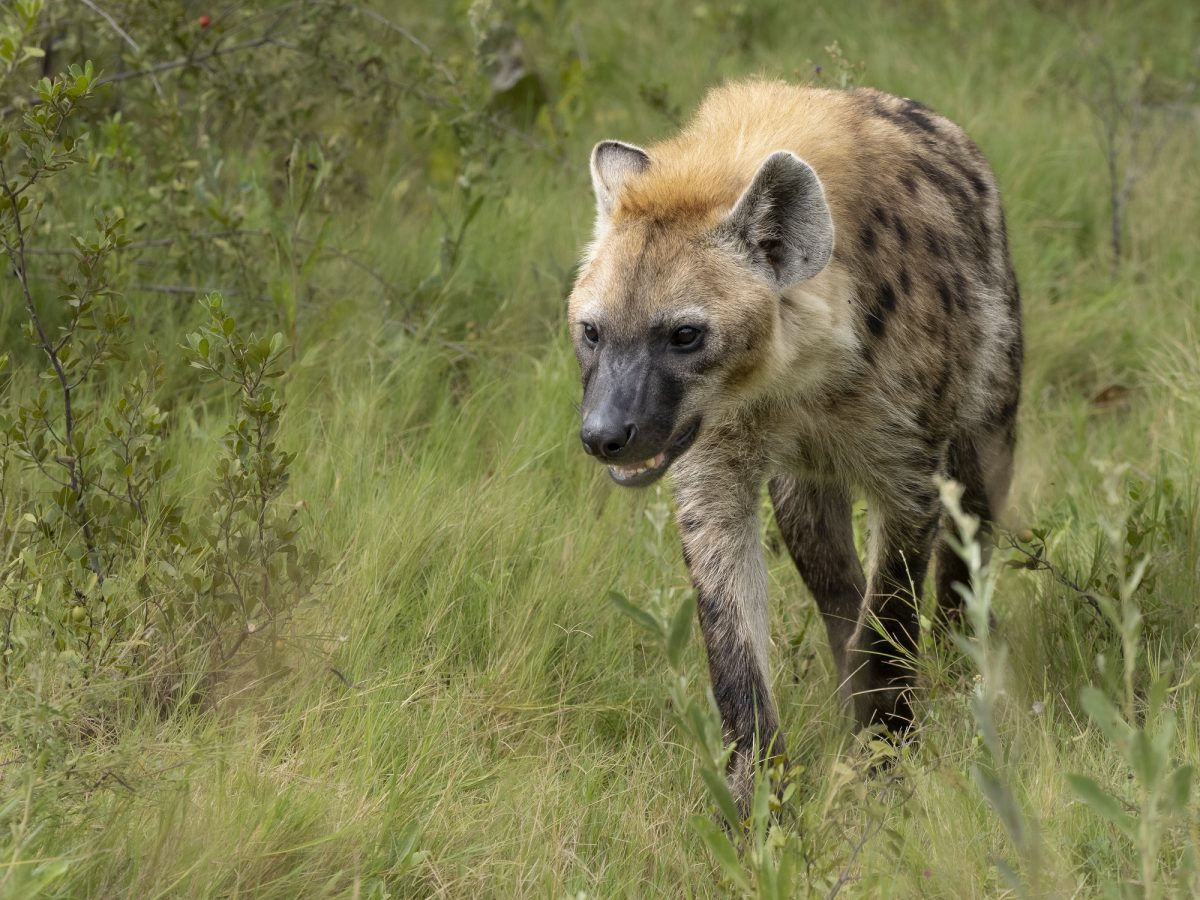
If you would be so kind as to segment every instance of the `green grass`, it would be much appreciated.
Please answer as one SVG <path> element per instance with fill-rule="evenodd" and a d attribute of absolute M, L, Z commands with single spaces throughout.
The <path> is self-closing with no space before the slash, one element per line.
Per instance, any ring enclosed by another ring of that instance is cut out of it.
<path fill-rule="evenodd" d="M 666 694 L 667 666 L 658 650 L 605 600 L 614 588 L 638 603 L 687 581 L 670 529 L 662 547 L 645 512 L 669 501 L 666 488 L 622 493 L 577 449 L 577 375 L 563 326 L 564 296 L 592 214 L 585 154 L 602 137 L 650 141 L 674 127 L 638 95 L 639 84 L 663 85 L 684 114 L 718 79 L 757 72 L 804 78 L 832 40 L 867 67 L 863 82 L 921 100 L 963 123 L 990 157 L 1002 188 L 1025 307 L 1027 363 L 1012 525 L 1050 528 L 1049 559 L 1078 582 L 1108 565 L 1099 523 L 1124 514 L 1106 501 L 1096 460 L 1125 464 L 1151 497 L 1178 510 L 1155 518 L 1150 583 L 1134 596 L 1146 619 L 1140 680 L 1170 668 L 1178 761 L 1200 758 L 1200 484 L 1200 398 L 1197 107 L 1192 106 L 1132 195 L 1126 263 L 1116 281 L 1109 278 L 1107 176 L 1093 118 L 1078 96 L 1095 74 L 1079 39 L 1085 25 L 1117 65 L 1141 59 L 1169 78 L 1186 76 L 1200 17 L 1192 3 L 1090 4 L 1059 14 L 1054 4 L 943 3 L 789 6 L 736 17 L 716 3 L 530 4 L 543 20 L 522 19 L 534 59 L 587 58 L 574 77 L 584 98 L 554 159 L 534 151 L 502 154 L 485 175 L 505 190 L 472 221 L 455 273 L 416 314 L 387 299 L 362 271 L 333 261 L 319 272 L 300 318 L 281 443 L 299 453 L 286 502 L 303 504 L 304 540 L 330 563 L 314 596 L 302 602 L 279 646 L 249 655 L 211 706 L 163 717 L 117 699 L 117 687 L 30 680 L 0 701 L 9 730 L 0 746 L 0 797 L 9 832 L 0 839 L 0 894 L 26 897 L 39 883 L 48 896 L 726 896 L 717 866 L 687 819 L 710 811 L 693 750 L 681 741 Z M 998 637 L 1010 650 L 999 712 L 1008 783 L 1036 828 L 1043 896 L 1096 896 L 1123 882 L 1134 897 L 1140 864 L 1130 843 L 1071 794 L 1064 776 L 1077 771 L 1132 799 L 1125 762 L 1089 723 L 1078 696 L 1089 682 L 1116 690 L 1120 651 L 1082 597 L 1044 572 L 1005 570 L 997 587 Z M 999 896 L 998 857 L 1029 871 L 968 771 L 983 753 L 967 702 L 972 675 L 951 653 L 931 668 L 920 744 L 907 751 L 902 787 L 882 797 L 885 829 L 861 847 L 852 809 L 826 851 L 850 872 L 843 896 Z M 770 552 L 774 684 L 794 760 L 803 767 L 795 802 L 812 811 L 836 803 L 834 775 L 856 757 L 818 616 L 785 553 Z M 414 161 L 413 137 L 399 131 L 350 155 L 365 188 L 332 210 L 332 235 L 389 281 L 414 286 L 433 268 L 443 227 L 421 187 L 437 168 Z M 226 408 L 207 402 L 183 411 L 171 438 L 192 495 L 201 494 Z M 129 292 L 143 341 L 171 348 L 198 319 L 198 311 Z M 65 773 L 28 753 L 51 710 L 83 723 Z M 399 5 L 390 12 L 448 56 L 463 52 L 465 21 Z M 1199 850 L 1200 809 L 1192 798 L 1189 822 L 1170 830 L 1162 871 Z M 232 154 L 243 173 L 268 171 L 252 140 Z M 120 193 L 119 186 L 75 184 L 80 208 Z M 685 658 L 696 691 L 706 678 L 698 643 Z M 17 343 L 18 311 L 6 302 L 0 335 Z M 1103 407 L 1092 399 L 1115 384 L 1128 391 L 1125 402 Z M 415 337 L 400 326 L 408 319 L 432 322 Z M 112 694 L 101 723 L 89 713 Z M 380 53 L 411 52 L 389 40 Z"/>

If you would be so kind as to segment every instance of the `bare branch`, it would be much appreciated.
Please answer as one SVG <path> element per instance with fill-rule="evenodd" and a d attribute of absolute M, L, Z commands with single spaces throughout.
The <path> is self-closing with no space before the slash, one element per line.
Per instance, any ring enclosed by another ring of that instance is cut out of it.
<path fill-rule="evenodd" d="M 137 53 L 141 54 L 141 48 L 137 43 L 115 20 L 109 13 L 98 6 L 91 0 L 80 0 L 84 5 L 102 17 L 119 36 Z M 157 93 L 160 97 L 164 96 L 161 84 L 152 73 L 150 77 Z"/>

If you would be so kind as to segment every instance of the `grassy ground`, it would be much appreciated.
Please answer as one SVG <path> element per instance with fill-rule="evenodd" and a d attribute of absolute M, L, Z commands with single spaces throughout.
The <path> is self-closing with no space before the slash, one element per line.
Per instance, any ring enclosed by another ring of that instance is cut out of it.
<path fill-rule="evenodd" d="M 73 765 L 89 777 L 47 778 L 32 760 L 4 762 L 3 799 L 11 840 L 0 866 L 0 892 L 62 896 L 724 896 L 730 889 L 688 818 L 710 810 L 694 757 L 673 722 L 663 655 L 604 599 L 615 588 L 639 604 L 687 582 L 671 528 L 656 530 L 668 491 L 618 492 L 576 446 L 578 381 L 561 320 L 576 251 L 591 227 L 586 151 L 600 137 L 652 141 L 720 78 L 760 72 L 804 79 L 831 41 L 866 68 L 860 81 L 923 101 L 961 122 L 989 155 L 1001 184 L 1025 307 L 1028 361 L 1012 525 L 1046 530 L 1047 555 L 1066 579 L 1098 586 L 1119 567 L 1101 532 L 1106 521 L 1141 535 L 1151 568 L 1133 599 L 1146 617 L 1135 666 L 1138 704 L 1153 677 L 1167 672 L 1178 726 L 1169 748 L 1175 762 L 1200 756 L 1200 637 L 1196 612 L 1200 577 L 1200 353 L 1197 349 L 1200 208 L 1196 106 L 1186 107 L 1132 193 L 1121 273 L 1110 276 L 1108 178 L 1096 118 L 1083 101 L 1110 61 L 1122 79 L 1138 63 L 1169 80 L 1193 73 L 1200 12 L 1189 3 L 1054 5 L 942 3 L 724 8 L 721 4 L 528 4 L 526 41 L 535 57 L 575 59 L 571 84 L 587 98 L 556 153 L 505 153 L 483 175 L 504 188 L 471 222 L 455 270 L 426 310 L 432 341 L 400 327 L 414 315 L 381 298 L 376 283 L 354 267 L 331 268 L 301 313 L 282 443 L 299 453 L 287 501 L 304 504 L 305 540 L 330 561 L 320 589 L 299 610 L 280 647 L 247 660 L 212 707 L 163 717 L 120 704 L 102 740 L 80 739 Z M 996 589 L 997 637 L 1009 649 L 995 717 L 1006 756 L 999 770 L 1034 831 L 1024 846 L 1015 841 L 970 773 L 985 755 L 968 702 L 972 669 L 949 652 L 928 665 L 923 733 L 886 789 L 855 768 L 855 744 L 835 702 L 832 666 L 812 603 L 789 561 L 771 542 L 773 669 L 784 726 L 801 772 L 795 803 L 804 822 L 828 824 L 799 884 L 826 893 L 843 874 L 845 896 L 996 896 L 1008 890 L 996 860 L 1017 868 L 1031 893 L 1049 896 L 1143 895 L 1143 853 L 1068 788 L 1067 773 L 1084 773 L 1148 816 L 1120 748 L 1087 722 L 1079 691 L 1094 682 L 1120 700 L 1122 647 L 1081 595 L 1043 571 L 1004 569 Z M 410 285 L 431 269 L 445 227 L 419 186 L 431 171 L 400 136 L 353 154 L 366 189 L 331 216 L 333 235 L 389 280 Z M 1165 821 L 1147 895 L 1184 895 L 1199 889 L 1200 810 L 1192 793 L 1186 814 Z M 200 493 L 209 463 L 191 450 L 221 431 L 225 409 L 199 405 L 171 432 L 189 484 Z M 31 685 L 4 712 L 24 730 L 38 727 L 30 695 L 66 714 L 91 704 L 103 686 Z M 440 53 L 461 52 L 466 15 L 447 20 L 429 6 L 390 10 Z M 196 315 L 177 305 L 141 316 L 146 341 L 172 347 Z M 1114 503 L 1105 493 L 1103 465 L 1128 465 Z M 699 645 L 685 656 L 696 692 L 705 681 Z M 4 309 L 0 334 L 16 341 L 17 310 Z M 411 53 L 410 45 L 381 38 L 381 53 Z"/>

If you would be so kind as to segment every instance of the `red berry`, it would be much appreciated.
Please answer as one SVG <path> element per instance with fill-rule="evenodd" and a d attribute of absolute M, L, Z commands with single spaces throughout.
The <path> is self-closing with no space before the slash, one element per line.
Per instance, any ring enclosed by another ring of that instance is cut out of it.
<path fill-rule="evenodd" d="M 211 17 L 207 15 L 203 15 L 198 18 L 198 23 L 201 28 L 208 28 L 211 23 Z"/>

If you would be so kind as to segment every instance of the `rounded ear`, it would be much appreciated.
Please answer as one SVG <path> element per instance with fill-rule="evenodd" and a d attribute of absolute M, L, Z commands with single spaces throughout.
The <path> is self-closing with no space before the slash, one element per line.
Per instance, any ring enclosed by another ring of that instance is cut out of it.
<path fill-rule="evenodd" d="M 751 260 L 753 265 L 780 288 L 811 278 L 824 269 L 832 255 L 834 239 L 834 225 L 821 182 L 811 166 L 789 151 L 777 151 L 766 159 L 750 184 L 727 217 L 718 227 L 717 235 Z"/>
<path fill-rule="evenodd" d="M 590 168 L 597 205 L 598 225 L 605 223 L 611 216 L 616 204 L 616 199 L 625 181 L 630 177 L 644 172 L 650 166 L 650 159 L 647 153 L 639 147 L 615 140 L 606 140 L 597 144 L 592 151 Z"/>

